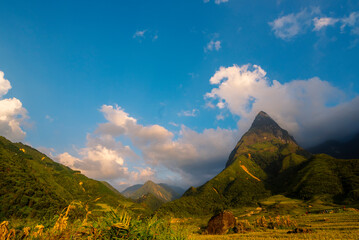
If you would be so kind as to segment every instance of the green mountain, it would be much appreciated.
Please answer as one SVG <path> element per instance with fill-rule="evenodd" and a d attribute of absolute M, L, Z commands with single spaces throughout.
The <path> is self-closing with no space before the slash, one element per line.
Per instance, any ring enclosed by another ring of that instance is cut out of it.
<path fill-rule="evenodd" d="M 246 205 L 257 205 L 259 200 L 264 199 L 275 194 L 282 194 L 298 198 L 309 199 L 318 196 L 331 201 L 344 201 L 349 202 L 356 201 L 359 181 L 359 160 L 338 160 L 325 155 L 312 155 L 300 147 L 289 133 L 280 127 L 267 113 L 260 112 L 256 117 L 250 129 L 242 137 L 230 155 L 224 170 L 216 176 L 198 188 L 190 187 L 180 199 L 165 204 L 157 211 L 161 214 L 168 212 L 181 216 L 211 214 L 220 209 L 240 207 Z M 328 182 L 329 184 L 323 187 Z"/>
<path fill-rule="evenodd" d="M 125 189 L 122 193 L 125 196 L 132 199 L 138 199 L 149 193 L 154 197 L 155 197 L 162 202 L 168 202 L 175 199 L 179 198 L 180 196 L 177 192 L 168 185 L 164 184 L 157 184 L 151 181 L 148 181 L 144 184 L 138 184 Z"/>
<path fill-rule="evenodd" d="M 83 175 L 78 171 L 74 171 L 63 165 L 55 162 L 39 151 L 21 143 L 13 143 L 0 136 L 0 220 L 10 217 L 51 217 L 67 206 L 73 201 L 80 201 L 85 204 L 89 204 L 90 209 L 100 209 L 110 207 L 116 207 L 120 204 L 130 207 L 137 205 L 130 200 L 124 197 L 107 183 L 93 180 Z"/>

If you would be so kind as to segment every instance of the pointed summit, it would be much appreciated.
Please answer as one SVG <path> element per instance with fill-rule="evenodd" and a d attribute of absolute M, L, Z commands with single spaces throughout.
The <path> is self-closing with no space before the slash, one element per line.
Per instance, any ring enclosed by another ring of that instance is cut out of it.
<path fill-rule="evenodd" d="M 272 153 L 277 152 L 279 153 L 281 149 L 288 147 L 291 149 L 290 152 L 295 152 L 299 147 L 293 137 L 285 130 L 280 127 L 268 114 L 263 111 L 260 111 L 255 118 L 249 130 L 245 133 L 237 144 L 235 148 L 230 155 L 228 160 L 226 166 L 227 167 L 233 163 L 237 157 L 243 154 L 254 153 L 258 155 L 259 152 L 268 152 L 268 151 Z M 270 164 L 266 159 L 264 163 L 257 158 L 257 164 L 265 168 Z"/>
<path fill-rule="evenodd" d="M 253 122 L 251 126 L 251 128 L 270 128 L 268 127 L 276 128 L 280 128 L 278 124 L 266 113 L 262 111 L 260 111 L 257 115 Z"/>
<path fill-rule="evenodd" d="M 288 132 L 280 127 L 268 114 L 263 111 L 260 111 L 257 115 L 252 124 L 250 129 L 249 130 L 246 134 L 251 132 L 263 135 L 264 133 L 270 134 L 279 139 L 287 143 L 288 142 L 295 142 L 294 137 L 290 136 Z"/>

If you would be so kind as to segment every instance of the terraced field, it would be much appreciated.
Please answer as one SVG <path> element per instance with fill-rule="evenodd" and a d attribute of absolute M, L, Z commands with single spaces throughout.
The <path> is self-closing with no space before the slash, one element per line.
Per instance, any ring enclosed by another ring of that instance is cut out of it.
<path fill-rule="evenodd" d="M 274 229 L 276 230 L 255 228 L 251 231 L 239 234 L 231 234 L 219 236 L 217 235 L 206 235 L 194 234 L 190 236 L 190 239 L 197 240 L 218 240 L 241 239 L 255 240 L 264 239 L 355 239 L 355 240 L 359 239 L 359 210 L 350 209 L 341 212 L 325 213 L 320 213 L 303 215 L 293 218 L 297 223 L 299 227 L 313 230 L 313 233 L 306 233 L 290 234 L 286 233 L 291 229 Z"/>

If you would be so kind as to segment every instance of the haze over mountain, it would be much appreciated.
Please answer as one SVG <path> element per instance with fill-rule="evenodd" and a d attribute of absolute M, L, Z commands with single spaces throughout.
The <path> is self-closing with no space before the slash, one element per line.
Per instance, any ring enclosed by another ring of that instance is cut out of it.
<path fill-rule="evenodd" d="M 210 214 L 217 210 L 232 207 L 239 207 L 245 205 L 256 205 L 258 201 L 274 194 L 284 194 L 288 196 L 304 199 L 318 197 L 326 201 L 332 201 L 348 203 L 359 200 L 359 160 L 339 160 L 324 154 L 313 155 L 301 148 L 287 131 L 283 129 L 265 112 L 260 112 L 256 117 L 250 128 L 242 137 L 230 155 L 224 170 L 203 185 L 197 188 L 190 187 L 180 199 L 164 204 L 158 211 L 163 213 L 170 212 L 176 215 Z"/>

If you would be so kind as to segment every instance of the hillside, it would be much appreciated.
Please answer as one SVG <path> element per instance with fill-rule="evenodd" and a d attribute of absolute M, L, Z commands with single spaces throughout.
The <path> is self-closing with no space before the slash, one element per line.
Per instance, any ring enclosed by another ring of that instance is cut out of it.
<path fill-rule="evenodd" d="M 171 212 L 177 216 L 183 216 L 211 214 L 217 210 L 245 206 L 256 206 L 259 200 L 263 199 L 276 194 L 284 194 L 295 198 L 310 199 L 318 196 L 328 201 L 344 202 L 348 203 L 356 201 L 359 188 L 359 181 L 358 160 L 340 160 L 324 155 L 313 155 L 301 148 L 287 131 L 283 129 L 266 113 L 260 112 L 256 117 L 250 129 L 242 137 L 230 155 L 224 170 L 216 176 L 198 188 L 190 187 L 180 199 L 165 204 L 159 209 L 159 213 Z"/>
<path fill-rule="evenodd" d="M 108 183 L 104 183 L 90 179 L 83 175 L 78 171 L 74 171 L 63 165 L 55 162 L 37 150 L 21 143 L 13 143 L 2 137 L 0 137 L 0 208 L 0 220 L 11 216 L 18 217 L 35 217 L 39 218 L 52 216 L 75 200 L 89 204 L 92 209 L 100 209 L 105 206 L 117 207 L 119 204 L 129 206 L 135 206 L 133 202 L 127 199 L 110 187 Z"/>

